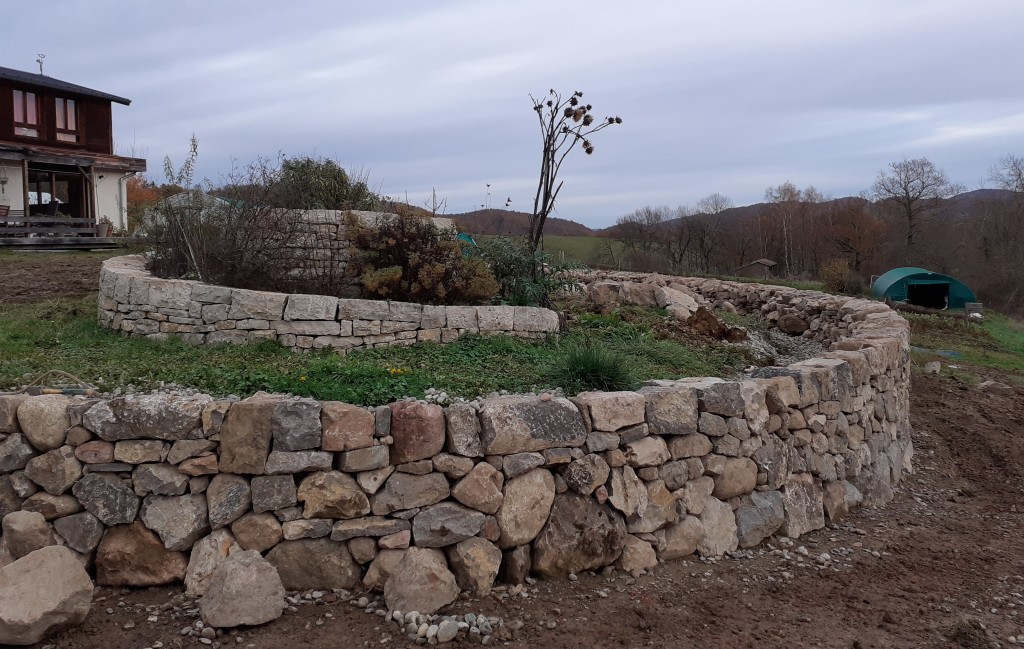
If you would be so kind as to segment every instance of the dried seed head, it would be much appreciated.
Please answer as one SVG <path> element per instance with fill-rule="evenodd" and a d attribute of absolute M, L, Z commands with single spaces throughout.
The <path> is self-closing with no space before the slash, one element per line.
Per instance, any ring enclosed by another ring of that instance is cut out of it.
<path fill-rule="evenodd" d="M 586 115 L 583 119 L 583 124 L 584 126 L 588 126 L 592 124 L 594 120 L 593 116 L 591 115 Z"/>

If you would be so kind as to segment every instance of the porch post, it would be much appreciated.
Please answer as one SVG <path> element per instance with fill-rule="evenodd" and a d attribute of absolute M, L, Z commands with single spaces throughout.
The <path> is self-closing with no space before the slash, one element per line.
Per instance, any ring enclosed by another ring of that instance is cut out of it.
<path fill-rule="evenodd" d="M 27 218 L 30 214 L 29 193 L 29 179 L 28 160 L 23 158 L 22 163 L 23 195 L 23 216 Z"/>

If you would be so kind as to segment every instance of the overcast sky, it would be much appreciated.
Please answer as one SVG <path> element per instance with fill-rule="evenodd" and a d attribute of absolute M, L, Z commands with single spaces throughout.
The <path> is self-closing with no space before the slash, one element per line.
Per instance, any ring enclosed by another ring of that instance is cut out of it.
<path fill-rule="evenodd" d="M 565 183 L 556 215 L 600 228 L 642 205 L 688 205 L 715 191 L 743 204 L 759 202 L 767 186 L 791 181 L 835 197 L 859 193 L 894 159 L 926 156 L 972 190 L 982 185 L 989 166 L 1008 153 L 1024 155 L 1024 2 L 1017 0 L 698 1 L 390 0 L 386 2 L 221 0 L 48 0 L 44 3 L 5 3 L 0 66 L 37 71 L 36 54 L 45 52 L 45 74 L 132 99 L 131 107 L 115 106 L 115 145 L 120 154 L 149 158 L 149 177 L 161 182 L 164 155 L 181 162 L 193 132 L 200 142 L 198 175 L 217 182 L 234 164 L 276 154 L 324 156 L 368 173 L 374 189 L 422 205 L 433 187 L 449 200 L 448 213 L 480 208 L 490 182 L 491 205 L 530 211 L 539 167 L 540 136 L 528 94 L 581 90 L 598 115 L 619 115 L 624 123 L 596 135 L 594 156 L 575 152 L 562 171 Z"/>

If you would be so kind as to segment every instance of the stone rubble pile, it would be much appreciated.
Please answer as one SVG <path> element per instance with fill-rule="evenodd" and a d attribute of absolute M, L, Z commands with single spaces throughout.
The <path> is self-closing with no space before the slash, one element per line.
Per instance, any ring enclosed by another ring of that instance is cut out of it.
<path fill-rule="evenodd" d="M 432 616 L 466 591 L 487 593 L 496 581 L 519 584 L 529 577 L 570 578 L 609 565 L 637 575 L 663 561 L 696 555 L 708 558 L 756 546 L 775 534 L 793 539 L 840 519 L 853 508 L 887 503 L 911 459 L 907 323 L 879 303 L 781 288 L 707 280 L 682 280 L 707 302 L 729 301 L 738 311 L 758 311 L 774 321 L 787 316 L 807 323 L 805 335 L 825 342 L 833 351 L 784 367 L 761 368 L 749 379 L 732 381 L 710 378 L 652 381 L 637 391 L 583 393 L 571 398 L 549 395 L 501 396 L 447 406 L 406 400 L 375 408 L 260 393 L 241 401 L 198 394 L 162 393 L 95 399 L 58 395 L 0 395 L 0 567 L 54 545 L 91 567 L 100 585 L 143 586 L 182 582 L 217 627 L 256 623 L 276 615 L 283 591 L 366 589 L 382 592 L 388 610 Z M 245 611 L 223 594 L 251 591 L 260 594 Z"/>

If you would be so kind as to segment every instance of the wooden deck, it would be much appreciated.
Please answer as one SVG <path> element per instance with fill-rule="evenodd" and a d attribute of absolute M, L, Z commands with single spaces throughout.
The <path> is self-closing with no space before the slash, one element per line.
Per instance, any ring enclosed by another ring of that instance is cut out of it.
<path fill-rule="evenodd" d="M 96 236 L 96 220 L 70 217 L 61 215 L 32 215 L 26 216 L 22 210 L 0 209 L 0 248 L 36 249 L 45 250 L 108 249 L 118 247 L 116 242 L 113 238 Z"/>

